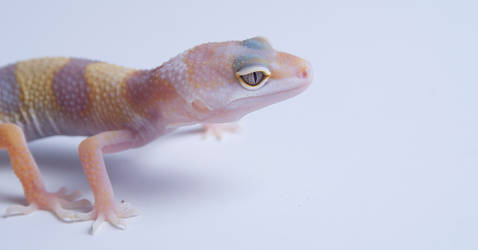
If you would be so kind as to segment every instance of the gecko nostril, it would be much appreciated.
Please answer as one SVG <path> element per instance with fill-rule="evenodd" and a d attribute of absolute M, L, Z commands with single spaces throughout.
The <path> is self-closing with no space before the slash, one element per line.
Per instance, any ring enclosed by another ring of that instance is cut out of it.
<path fill-rule="evenodd" d="M 308 70 L 306 69 L 304 70 L 303 71 L 301 76 L 303 77 L 301 78 L 307 78 L 308 76 Z"/>
<path fill-rule="evenodd" d="M 307 78 L 309 75 L 309 67 L 305 66 L 303 67 L 298 71 L 297 76 L 300 78 Z"/>

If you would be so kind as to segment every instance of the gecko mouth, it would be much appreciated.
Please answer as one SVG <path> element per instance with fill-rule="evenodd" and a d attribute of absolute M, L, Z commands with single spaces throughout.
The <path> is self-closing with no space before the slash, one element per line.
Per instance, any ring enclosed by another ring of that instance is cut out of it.
<path fill-rule="evenodd" d="M 259 109 L 295 96 L 302 92 L 310 85 L 310 81 L 307 81 L 300 84 L 296 87 L 262 95 L 246 97 L 235 100 L 229 103 L 226 108 L 217 111 L 209 118 L 210 122 L 230 122 L 238 120 L 247 114 L 251 112 Z"/>
<path fill-rule="evenodd" d="M 266 94 L 261 96 L 248 97 L 239 99 L 234 101 L 230 104 L 233 109 L 252 108 L 251 111 L 260 108 L 288 99 L 297 95 L 303 92 L 311 83 L 306 83 L 308 84 L 303 84 L 298 87 L 293 88 L 280 91 L 273 93 Z"/>

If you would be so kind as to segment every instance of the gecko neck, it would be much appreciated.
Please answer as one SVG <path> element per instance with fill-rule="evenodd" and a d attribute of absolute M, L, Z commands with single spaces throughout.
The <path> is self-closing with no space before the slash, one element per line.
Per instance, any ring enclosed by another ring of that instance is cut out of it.
<path fill-rule="evenodd" d="M 126 98 L 136 112 L 142 116 L 147 121 L 144 126 L 150 127 L 148 130 L 162 131 L 168 129 L 172 129 L 184 126 L 200 123 L 203 118 L 206 109 L 196 102 L 190 102 L 179 93 L 178 89 L 181 85 L 181 79 L 174 79 L 173 75 L 180 74 L 172 69 L 168 69 L 168 64 L 166 63 L 158 67 L 150 70 L 139 70 L 134 73 L 126 80 L 125 87 L 125 92 Z M 204 112 L 198 112 L 198 108 Z"/>

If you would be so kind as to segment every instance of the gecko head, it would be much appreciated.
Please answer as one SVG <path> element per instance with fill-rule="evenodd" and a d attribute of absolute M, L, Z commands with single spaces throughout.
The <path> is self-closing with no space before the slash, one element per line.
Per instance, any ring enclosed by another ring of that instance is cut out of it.
<path fill-rule="evenodd" d="M 312 81 L 312 70 L 310 64 L 305 60 L 290 54 L 274 50 L 265 38 L 255 37 L 242 41 L 233 41 L 217 43 L 209 43 L 197 46 L 187 51 L 180 56 L 181 62 L 187 72 L 187 79 L 181 81 L 180 86 L 175 86 L 177 91 L 190 105 L 192 112 L 199 122 L 211 122 L 216 123 L 236 121 L 246 114 L 250 112 L 297 95 L 306 89 Z"/>

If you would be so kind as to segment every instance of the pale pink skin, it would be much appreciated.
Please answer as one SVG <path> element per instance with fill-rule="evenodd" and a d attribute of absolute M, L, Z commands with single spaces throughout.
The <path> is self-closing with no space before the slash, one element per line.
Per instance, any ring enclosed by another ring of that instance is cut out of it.
<path fill-rule="evenodd" d="M 51 110 L 37 109 L 32 104 L 26 116 L 35 119 L 18 119 L 16 114 L 22 109 L 19 98 L 12 93 L 18 93 L 16 82 L 21 72 L 14 77 L 14 69 L 11 65 L 0 69 L 0 87 L 5 86 L 9 93 L 0 93 L 0 111 L 7 111 L 11 116 L 0 116 L 0 147 L 8 149 L 14 170 L 22 183 L 29 206 L 14 206 L 7 209 L 7 214 L 26 214 L 38 209 L 50 210 L 65 221 L 95 220 L 92 229 L 93 234 L 104 220 L 119 228 L 126 228 L 123 219 L 138 213 L 126 203 L 116 206 L 112 188 L 101 154 L 117 152 L 144 145 L 161 136 L 182 126 L 197 124 L 206 124 L 209 131 L 219 124 L 234 122 L 250 112 L 297 95 L 306 89 L 312 81 L 312 71 L 309 63 L 301 58 L 274 50 L 265 39 L 258 37 L 242 41 L 203 44 L 178 55 L 156 69 L 137 71 L 125 69 L 100 71 L 95 82 L 88 82 L 88 74 L 94 71 L 96 66 L 89 68 L 94 62 L 80 59 L 72 59 L 53 76 L 53 88 L 57 103 Z M 56 134 L 89 136 L 79 146 L 80 159 L 95 197 L 95 205 L 90 213 L 77 213 L 67 209 L 90 204 L 85 200 L 77 200 L 78 194 L 65 195 L 64 189 L 54 194 L 47 192 L 41 179 L 41 175 L 26 145 L 27 141 Z M 247 89 L 241 85 L 235 74 L 239 69 L 257 65 L 267 68 L 271 75 L 263 86 L 255 90 Z M 126 75 L 117 82 L 112 80 L 120 73 Z M 108 88 L 111 93 L 101 93 Z M 96 98 L 91 93 L 95 93 L 100 96 Z M 105 89 L 105 84 L 113 84 Z"/>

